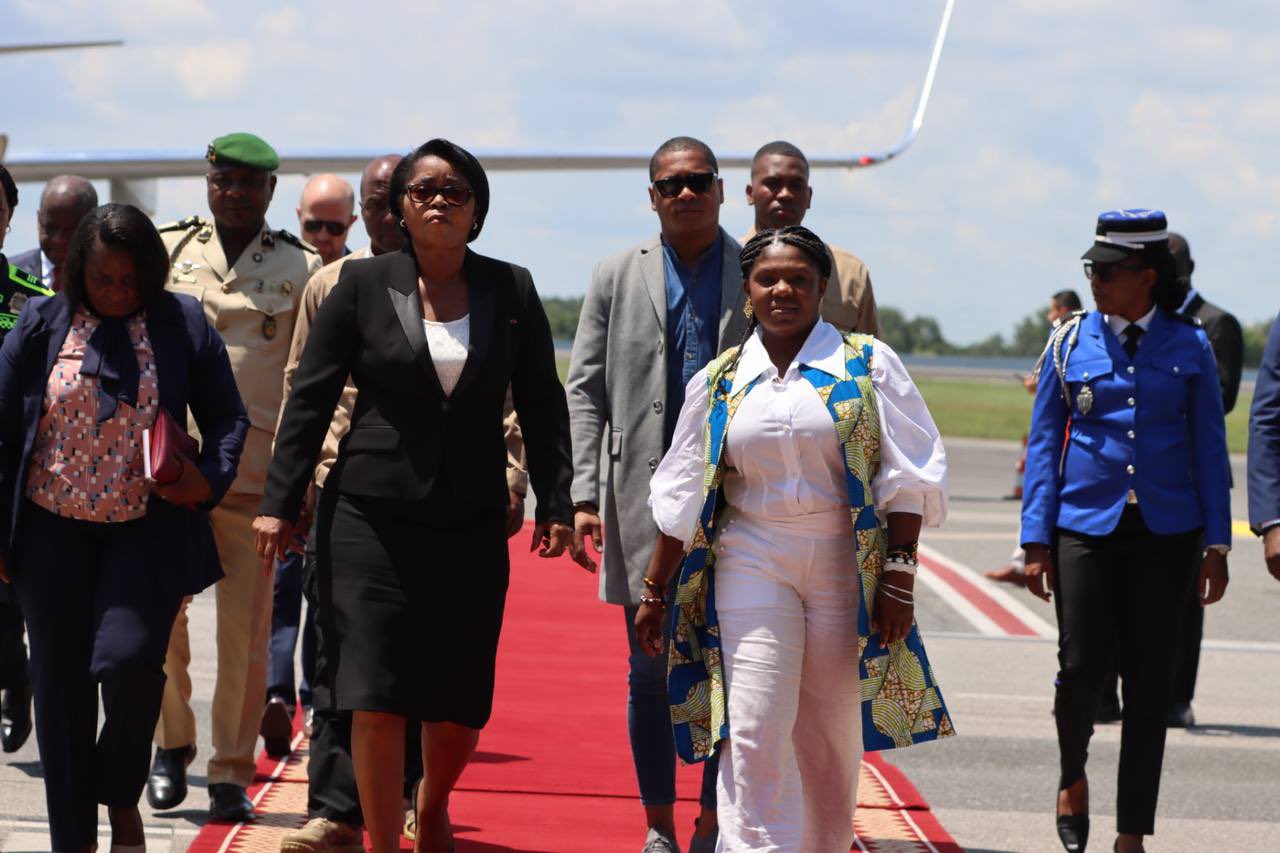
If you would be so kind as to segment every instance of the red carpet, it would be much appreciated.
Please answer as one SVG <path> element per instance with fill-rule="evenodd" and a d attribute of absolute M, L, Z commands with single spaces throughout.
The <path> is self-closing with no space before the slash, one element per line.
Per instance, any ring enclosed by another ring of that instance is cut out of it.
<path fill-rule="evenodd" d="M 527 552 L 528 528 L 512 540 L 512 575 L 499 658 L 494 714 L 476 755 L 453 796 L 450 809 L 459 853 L 510 851 L 524 853 L 634 853 L 641 846 L 645 830 L 626 733 L 626 646 L 621 609 L 598 602 L 595 579 L 567 559 L 542 560 Z M 960 849 L 928 810 L 928 804 L 900 771 L 876 754 L 864 761 L 855 826 L 860 836 L 854 850 L 957 853 Z M 283 763 L 260 757 L 258 783 L 248 792 L 258 805 L 259 819 L 251 825 L 207 825 L 189 849 L 195 853 L 278 851 L 280 835 L 306 821 L 306 739 L 300 735 L 294 755 Z M 693 826 L 701 767 L 679 767 L 677 822 L 684 846 Z"/>

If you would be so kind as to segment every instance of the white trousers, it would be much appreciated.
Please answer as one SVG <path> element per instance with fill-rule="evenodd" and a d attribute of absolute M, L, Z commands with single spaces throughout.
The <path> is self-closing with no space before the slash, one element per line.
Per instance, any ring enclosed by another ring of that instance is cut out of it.
<path fill-rule="evenodd" d="M 853 841 L 852 823 L 862 748 L 857 622 L 859 586 L 849 510 L 785 519 L 761 519 L 730 509 L 718 538 L 715 589 L 727 690 L 730 737 L 722 746 L 718 792 L 719 852 L 848 853 Z"/>

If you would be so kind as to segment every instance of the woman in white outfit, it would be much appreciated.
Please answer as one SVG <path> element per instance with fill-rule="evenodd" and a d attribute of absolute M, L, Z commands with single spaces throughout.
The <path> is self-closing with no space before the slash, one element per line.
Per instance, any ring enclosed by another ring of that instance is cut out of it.
<path fill-rule="evenodd" d="M 741 261 L 751 322 L 743 345 L 727 352 L 690 380 L 672 444 L 651 482 L 651 507 L 660 531 L 636 623 L 639 638 L 651 655 L 662 651 L 664 612 L 672 605 L 669 683 L 676 746 L 685 761 L 700 761 L 722 748 L 718 789 L 719 850 L 831 853 L 849 851 L 862 750 L 909 745 L 954 733 L 913 621 L 915 550 L 921 524 L 941 524 L 947 508 L 945 452 L 928 409 L 894 351 L 869 336 L 842 333 L 818 317 L 832 262 L 821 239 L 797 225 L 758 233 L 742 250 Z"/>

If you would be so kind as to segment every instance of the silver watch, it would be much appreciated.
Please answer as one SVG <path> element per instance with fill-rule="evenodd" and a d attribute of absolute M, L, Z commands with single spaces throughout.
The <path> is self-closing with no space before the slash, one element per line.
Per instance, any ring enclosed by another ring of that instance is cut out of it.
<path fill-rule="evenodd" d="M 1213 551 L 1225 557 L 1231 550 L 1229 545 L 1221 544 L 1213 544 L 1206 546 L 1206 551 Z"/>

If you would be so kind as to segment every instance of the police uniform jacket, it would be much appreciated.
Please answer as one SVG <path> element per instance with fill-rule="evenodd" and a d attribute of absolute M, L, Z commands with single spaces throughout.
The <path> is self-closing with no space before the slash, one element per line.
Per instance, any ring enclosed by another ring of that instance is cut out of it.
<path fill-rule="evenodd" d="M 1076 346 L 1067 349 L 1060 373 L 1053 352 L 1048 352 L 1035 400 L 1028 443 L 1022 526 L 1023 543 L 1051 544 L 1055 527 L 1098 537 L 1114 530 L 1127 503 L 1135 500 L 1147 527 L 1156 534 L 1176 534 L 1202 528 L 1207 544 L 1230 544 L 1229 473 L 1224 416 L 1216 366 L 1207 337 L 1195 322 L 1157 308 L 1132 360 L 1102 314 L 1091 312 L 1079 320 Z"/>
<path fill-rule="evenodd" d="M 203 306 L 207 319 L 224 339 L 233 373 L 251 423 L 232 493 L 262 494 L 283 395 L 283 377 L 298 307 L 304 286 L 321 265 L 319 256 L 312 247 L 285 231 L 264 227 L 260 237 L 250 242 L 238 259 L 226 258 L 213 222 L 200 217 L 193 217 L 159 228 L 173 264 L 167 289 L 192 296 Z"/>

